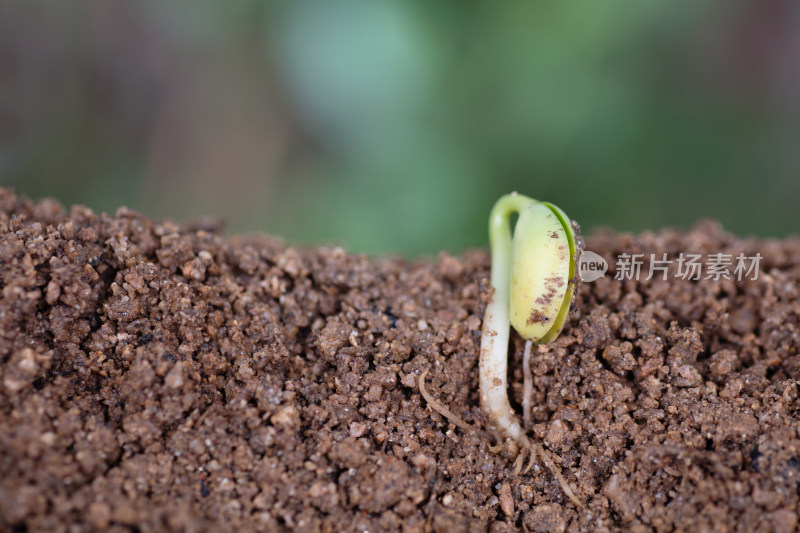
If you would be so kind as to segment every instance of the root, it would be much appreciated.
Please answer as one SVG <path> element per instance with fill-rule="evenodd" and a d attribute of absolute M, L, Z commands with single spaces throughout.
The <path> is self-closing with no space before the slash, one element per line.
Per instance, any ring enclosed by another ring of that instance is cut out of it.
<path fill-rule="evenodd" d="M 431 409 L 447 419 L 460 428 L 466 431 L 474 429 L 474 427 L 466 422 L 460 417 L 441 404 L 429 394 L 425 386 L 425 379 L 430 368 L 426 368 L 421 374 L 419 378 L 419 390 Z"/>
<path fill-rule="evenodd" d="M 529 461 L 524 471 L 523 470 L 523 474 L 526 474 L 532 469 L 535 464 L 536 460 L 536 453 L 530 453 L 529 456 Z"/>
<path fill-rule="evenodd" d="M 522 467 L 525 457 L 525 455 L 521 449 L 515 460 L 514 465 L 514 475 L 519 475 L 524 472 L 522 472 Z M 527 473 L 527 470 L 523 473 Z"/>
<path fill-rule="evenodd" d="M 560 484 L 562 490 L 577 507 L 582 507 L 582 503 L 575 495 L 566 479 L 563 475 L 560 468 L 540 444 L 535 444 L 523 435 L 521 444 L 529 454 L 529 460 L 526 468 L 522 471 L 522 459 L 524 455 L 522 451 L 515 462 L 515 474 L 527 474 L 535 463 L 536 458 L 538 455 Z M 531 427 L 531 409 L 533 393 L 533 381 L 530 366 L 531 353 L 533 342 L 526 341 L 523 356 L 523 376 L 524 380 L 522 405 L 523 409 L 523 426 L 527 432 Z"/>
<path fill-rule="evenodd" d="M 538 456 L 560 484 L 562 490 L 577 508 L 583 507 L 583 503 L 578 499 L 558 466 L 540 444 L 533 443 L 524 435 L 519 443 L 522 447 L 514 463 L 514 475 L 527 474 L 535 463 Z M 426 389 L 425 380 L 430 368 L 426 368 L 420 375 L 418 383 L 421 394 L 431 409 L 439 414 L 461 429 L 467 431 L 476 429 L 436 400 Z M 489 452 L 498 453 L 504 445 L 500 440 L 496 446 L 489 446 Z M 522 468 L 526 451 L 529 455 L 529 461 L 523 472 Z M 529 352 L 527 344 L 525 352 Z"/>
<path fill-rule="evenodd" d="M 573 492 L 571 487 L 562 473 L 560 468 L 552 459 L 549 454 L 545 451 L 541 445 L 532 443 L 527 437 L 523 437 L 521 444 L 523 448 L 518 455 L 514 463 L 514 475 L 527 474 L 535 463 L 537 456 L 541 458 L 542 461 L 558 482 L 566 496 L 571 500 L 576 507 L 580 508 L 584 505 Z M 525 457 L 525 452 L 527 452 L 529 459 L 526 468 L 522 471 L 522 467 Z"/>
<path fill-rule="evenodd" d="M 531 452 L 531 459 L 538 455 L 559 483 L 563 491 L 576 507 L 581 508 L 583 504 L 574 493 L 566 479 L 563 475 L 560 468 L 552 459 L 549 454 L 545 451 L 541 445 L 532 443 L 525 437 L 523 446 Z M 531 463 L 526 471 L 531 467 Z"/>
<path fill-rule="evenodd" d="M 530 361 L 533 342 L 531 341 L 526 341 L 523 356 L 523 372 L 524 382 L 522 406 L 523 406 L 523 426 L 526 431 L 530 430 L 531 426 L 531 408 L 533 392 L 532 374 L 530 367 Z"/>

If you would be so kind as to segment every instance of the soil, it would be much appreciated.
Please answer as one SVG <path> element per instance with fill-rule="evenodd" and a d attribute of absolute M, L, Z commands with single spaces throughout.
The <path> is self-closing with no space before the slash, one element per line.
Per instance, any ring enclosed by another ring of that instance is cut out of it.
<path fill-rule="evenodd" d="M 255 531 L 559 531 L 648 530 L 791 531 L 797 527 L 800 484 L 799 382 L 800 374 L 800 240 L 735 239 L 714 223 L 702 223 L 687 233 L 594 234 L 586 247 L 610 259 L 621 253 L 761 253 L 759 280 L 616 280 L 611 276 L 581 286 L 565 330 L 554 344 L 538 348 L 533 357 L 534 401 L 532 437 L 545 446 L 584 505 L 575 507 L 548 469 L 539 463 L 526 474 L 515 475 L 516 446 L 508 440 L 498 452 L 488 431 L 459 429 L 430 409 L 419 393 L 418 378 L 426 368 L 428 392 L 478 429 L 487 427 L 479 406 L 477 364 L 482 314 L 490 293 L 486 250 L 418 262 L 351 255 L 336 247 L 302 250 L 263 236 L 225 238 L 213 220 L 188 223 L 155 222 L 123 208 L 110 217 L 77 206 L 66 212 L 52 200 L 35 203 L 0 190 L 0 531 Z M 512 334 L 512 401 L 521 406 L 523 341 Z"/>

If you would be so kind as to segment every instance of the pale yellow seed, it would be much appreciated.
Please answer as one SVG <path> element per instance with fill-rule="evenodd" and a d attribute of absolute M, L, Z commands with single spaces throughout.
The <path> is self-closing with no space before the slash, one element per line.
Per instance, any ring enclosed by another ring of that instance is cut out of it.
<path fill-rule="evenodd" d="M 510 300 L 510 321 L 515 330 L 526 340 L 537 341 L 543 337 L 551 330 L 557 319 L 565 300 L 570 281 L 569 276 L 571 257 L 568 237 L 560 221 L 549 207 L 539 202 L 528 206 L 521 211 L 514 231 L 511 273 Z"/>

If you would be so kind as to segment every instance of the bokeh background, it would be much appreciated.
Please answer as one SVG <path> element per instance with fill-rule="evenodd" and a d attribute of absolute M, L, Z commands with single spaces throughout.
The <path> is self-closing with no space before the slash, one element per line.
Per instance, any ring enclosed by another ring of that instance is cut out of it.
<path fill-rule="evenodd" d="M 183 220 L 208 215 L 226 220 L 228 233 L 269 232 L 298 244 L 337 242 L 354 251 L 415 255 L 487 245 L 486 218 L 495 198 L 512 189 L 556 203 L 585 227 L 607 226 L 631 232 L 668 226 L 686 228 L 696 219 L 714 217 L 735 233 L 783 236 L 798 231 L 800 190 L 800 3 L 795 0 L 672 2 L 648 0 L 491 1 L 237 0 L 216 3 L 191 0 L 0 0 L 0 184 L 36 198 L 46 196 L 112 213 L 122 204 L 156 218 Z"/>

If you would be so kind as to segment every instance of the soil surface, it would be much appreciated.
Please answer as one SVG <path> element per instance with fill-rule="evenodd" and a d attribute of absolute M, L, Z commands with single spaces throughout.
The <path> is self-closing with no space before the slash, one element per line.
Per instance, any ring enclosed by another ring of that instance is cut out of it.
<path fill-rule="evenodd" d="M 479 406 L 477 364 L 483 310 L 490 297 L 486 250 L 417 263 L 352 255 L 338 248 L 301 250 L 265 237 L 224 238 L 216 222 L 158 223 L 123 208 L 110 217 L 77 206 L 66 212 L 51 200 L 36 204 L 0 190 L 0 530 L 7 531 L 273 531 L 576 531 L 633 530 L 793 531 L 799 524 L 800 452 L 798 385 L 800 373 L 800 240 L 737 239 L 708 222 L 687 233 L 597 234 L 587 239 L 587 248 L 611 260 L 610 276 L 581 286 L 565 330 L 553 345 L 538 348 L 533 358 L 534 403 L 532 437 L 543 443 L 584 505 L 575 507 L 548 469 L 539 463 L 526 474 L 514 474 L 517 447 L 510 442 L 490 451 L 495 440 L 485 429 L 461 430 L 431 410 L 418 391 L 418 376 L 428 367 L 427 389 L 440 402 L 478 428 L 487 427 Z M 762 255 L 758 280 L 683 280 L 617 281 L 612 261 L 621 252 L 677 256 L 680 252 Z M 521 409 L 523 341 L 511 335 L 512 401 Z"/>

